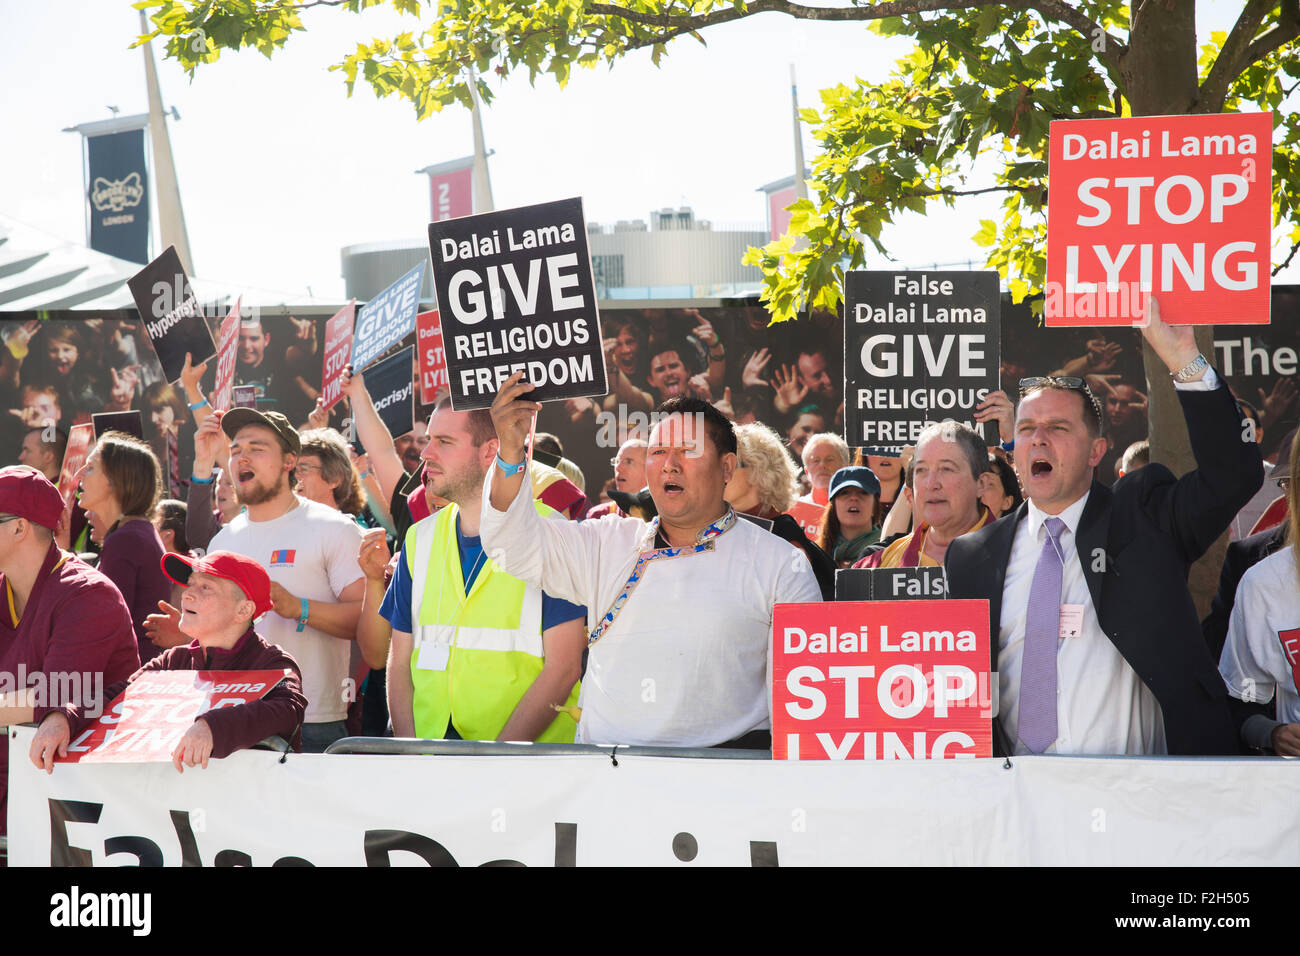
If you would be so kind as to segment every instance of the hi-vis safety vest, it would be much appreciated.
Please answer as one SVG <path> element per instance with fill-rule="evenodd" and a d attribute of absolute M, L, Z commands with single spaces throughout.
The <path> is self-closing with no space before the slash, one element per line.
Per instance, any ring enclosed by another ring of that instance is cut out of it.
<path fill-rule="evenodd" d="M 445 735 L 449 716 L 457 732 L 466 740 L 494 740 L 544 666 L 541 590 L 509 575 L 483 553 L 476 578 L 466 597 L 456 533 L 458 508 L 451 504 L 432 516 L 416 523 L 408 531 L 404 544 L 412 572 L 413 648 L 410 665 L 413 688 L 413 715 L 416 735 L 437 740 Z M 570 714 L 561 712 L 536 741 L 573 743 L 577 726 Z M 565 704 L 575 706 L 580 686 L 576 683 Z M 542 516 L 554 513 L 544 505 L 533 502 Z"/>

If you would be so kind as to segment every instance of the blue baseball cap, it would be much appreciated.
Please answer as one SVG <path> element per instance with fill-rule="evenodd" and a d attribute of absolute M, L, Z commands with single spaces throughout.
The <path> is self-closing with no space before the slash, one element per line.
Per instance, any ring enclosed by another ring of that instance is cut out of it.
<path fill-rule="evenodd" d="M 849 466 L 840 469 L 833 475 L 828 488 L 828 495 L 831 500 L 841 491 L 847 488 L 855 487 L 867 494 L 876 495 L 881 494 L 881 486 L 877 477 L 868 466 Z"/>

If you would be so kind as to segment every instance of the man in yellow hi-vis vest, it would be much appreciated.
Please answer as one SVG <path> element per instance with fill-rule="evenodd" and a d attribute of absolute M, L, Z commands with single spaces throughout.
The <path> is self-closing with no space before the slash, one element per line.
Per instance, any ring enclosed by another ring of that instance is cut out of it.
<path fill-rule="evenodd" d="M 387 670 L 388 703 L 395 737 L 573 742 L 576 725 L 571 709 L 576 702 L 585 638 L 586 609 L 552 597 L 506 574 L 482 549 L 478 535 L 483 480 L 497 458 L 498 443 L 488 411 L 455 412 L 444 402 L 437 407 L 429 422 L 429 442 L 421 455 L 432 492 L 454 503 L 411 527 L 380 612 L 393 627 Z M 536 505 L 540 514 L 554 514 L 544 505 Z"/>

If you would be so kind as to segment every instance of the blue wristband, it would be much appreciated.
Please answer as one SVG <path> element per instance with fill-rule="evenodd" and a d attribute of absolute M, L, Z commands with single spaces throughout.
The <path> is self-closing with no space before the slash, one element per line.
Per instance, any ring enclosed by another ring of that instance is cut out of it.
<path fill-rule="evenodd" d="M 211 485 L 215 480 L 215 476 L 211 476 L 205 479 L 200 479 L 192 474 L 190 479 L 192 484 L 205 485 Z"/>
<path fill-rule="evenodd" d="M 1013 438 L 1012 440 L 1000 443 L 1001 450 L 1009 453 L 1014 450 L 1015 441 Z"/>
<path fill-rule="evenodd" d="M 302 632 L 306 627 L 309 615 L 309 603 L 307 598 L 300 598 L 300 616 L 297 623 L 297 632 Z"/>
<path fill-rule="evenodd" d="M 196 403 L 191 403 L 187 405 L 191 411 L 196 411 L 210 404 L 208 400 L 205 398 Z"/>
<path fill-rule="evenodd" d="M 527 467 L 527 460 L 518 464 L 508 464 L 498 454 L 495 459 L 497 467 L 508 477 L 511 477 L 525 471 Z"/>

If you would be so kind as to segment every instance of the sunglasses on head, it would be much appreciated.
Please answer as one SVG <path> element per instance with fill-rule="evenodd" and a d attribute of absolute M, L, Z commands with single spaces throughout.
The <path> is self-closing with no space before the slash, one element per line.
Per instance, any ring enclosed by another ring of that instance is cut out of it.
<path fill-rule="evenodd" d="M 1024 378 L 1019 381 L 1019 395 L 1023 399 L 1028 392 L 1038 389 L 1055 387 L 1079 392 L 1083 394 L 1097 418 L 1100 431 L 1104 431 L 1104 420 L 1101 406 L 1085 380 L 1081 377 L 1071 376 L 1037 376 Z"/>

